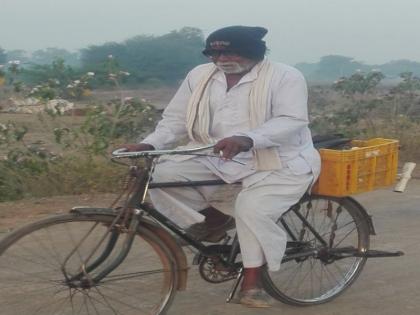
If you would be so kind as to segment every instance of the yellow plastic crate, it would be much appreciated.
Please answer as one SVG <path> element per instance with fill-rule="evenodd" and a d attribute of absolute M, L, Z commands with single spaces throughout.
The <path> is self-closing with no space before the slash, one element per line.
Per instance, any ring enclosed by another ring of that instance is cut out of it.
<path fill-rule="evenodd" d="M 398 161 L 398 140 L 376 138 L 365 141 L 361 140 L 351 141 L 352 149 L 348 150 L 340 150 L 320 149 L 322 164 L 321 173 L 317 182 L 312 189 L 313 193 L 332 196 L 345 196 L 370 191 L 380 187 L 392 185 L 396 180 Z"/>

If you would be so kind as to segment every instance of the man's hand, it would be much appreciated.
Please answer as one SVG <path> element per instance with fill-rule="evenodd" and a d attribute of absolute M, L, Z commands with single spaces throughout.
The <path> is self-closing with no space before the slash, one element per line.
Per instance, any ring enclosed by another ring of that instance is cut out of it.
<path fill-rule="evenodd" d="M 213 149 L 214 153 L 219 153 L 223 159 L 232 159 L 236 155 L 241 152 L 248 151 L 252 148 L 253 144 L 253 140 L 251 138 L 244 136 L 233 136 L 231 137 L 225 138 L 221 140 L 216 143 Z"/>
<path fill-rule="evenodd" d="M 152 145 L 144 143 L 138 143 L 136 144 L 125 144 L 120 147 L 120 149 L 126 149 L 127 152 L 133 152 L 144 151 L 148 151 L 155 150 L 155 149 Z"/>

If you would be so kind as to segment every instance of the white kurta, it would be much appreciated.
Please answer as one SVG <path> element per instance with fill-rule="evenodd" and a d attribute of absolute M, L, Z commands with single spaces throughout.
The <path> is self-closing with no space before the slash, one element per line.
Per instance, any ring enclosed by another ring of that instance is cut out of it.
<path fill-rule="evenodd" d="M 257 78 L 256 66 L 248 73 L 233 87 L 228 92 L 226 80 L 222 72 L 218 72 L 214 75 L 209 84 L 210 92 L 210 136 L 218 140 L 234 135 L 245 135 L 253 139 L 254 149 L 276 147 L 282 163 L 299 172 L 304 173 L 311 169 L 317 177 L 320 166 L 320 161 L 318 153 L 313 147 L 310 132 L 308 127 L 307 90 L 305 79 L 297 69 L 283 64 L 274 63 L 274 73 L 270 86 L 267 115 L 267 121 L 256 129 L 250 130 L 249 105 L 248 98 L 252 82 Z M 212 64 L 204 64 L 195 68 L 189 73 L 177 92 L 163 113 L 163 118 L 157 126 L 155 131 L 141 142 L 152 144 L 156 149 L 164 149 L 171 148 L 187 137 L 186 120 L 187 105 L 193 90 Z M 220 163 L 219 159 L 206 158 L 202 161 L 228 182 L 233 182 L 255 172 L 251 152 L 242 152 L 234 158 L 246 163 L 246 168 L 236 163 Z"/>
<path fill-rule="evenodd" d="M 261 185 L 271 197 L 254 198 L 271 214 L 264 214 L 262 210 L 256 211 L 261 219 L 259 224 L 243 213 L 251 213 L 252 209 L 244 210 L 236 209 L 236 214 L 241 214 L 242 218 L 236 217 L 238 234 L 243 250 L 243 260 L 246 267 L 260 264 L 264 256 L 271 269 L 278 269 L 282 254 L 271 257 L 267 251 L 271 245 L 260 242 L 268 237 L 277 241 L 277 248 L 273 248 L 271 254 L 278 253 L 279 247 L 285 245 L 285 235 L 279 237 L 280 231 L 271 224 L 271 235 L 261 230 L 274 216 L 278 216 L 299 199 L 307 189 L 313 179 L 318 176 L 320 168 L 319 154 L 313 147 L 311 136 L 308 126 L 307 93 L 306 83 L 300 72 L 291 66 L 275 63 L 274 74 L 270 83 L 266 122 L 255 129 L 251 129 L 250 124 L 249 95 L 252 83 L 257 77 L 255 67 L 228 91 L 224 74 L 219 71 L 209 81 L 210 97 L 210 126 L 209 135 L 217 140 L 234 135 L 243 135 L 253 138 L 254 149 L 276 147 L 283 166 L 284 170 L 257 172 L 254 167 L 252 152 L 243 152 L 234 157 L 246 165 L 209 157 L 193 158 L 206 169 L 181 178 L 188 180 L 209 179 L 217 176 L 228 182 L 243 180 L 244 189 L 239 196 L 247 196 L 239 200 L 242 208 L 247 204 L 246 200 L 251 195 L 244 193 Z M 186 121 L 187 105 L 193 91 L 212 64 L 205 64 L 192 69 L 163 113 L 163 118 L 152 133 L 141 142 L 153 145 L 157 149 L 171 148 L 187 137 Z M 202 221 L 204 217 L 195 211 L 205 208 L 207 197 L 203 189 L 172 189 L 153 189 L 150 193 L 156 208 L 173 219 L 182 226 Z M 175 175 L 163 176 L 164 162 L 161 169 L 157 165 L 156 181 L 180 180 Z M 187 170 L 181 162 L 175 168 L 180 173 Z M 289 183 L 293 189 L 286 189 Z M 284 192 L 275 194 L 280 189 Z M 201 178 L 195 178 L 200 173 Z M 174 166 L 169 169 L 174 170 Z"/>
<path fill-rule="evenodd" d="M 242 189 L 235 202 L 235 212 L 236 228 L 240 244 L 243 264 L 247 268 L 260 266 L 266 262 L 271 270 L 278 270 L 287 242 L 286 233 L 274 222 L 292 205 L 297 203 L 308 187 L 313 179 L 312 173 L 300 174 L 293 173 L 288 167 L 267 174 L 262 180 L 258 173 L 245 177 L 242 182 Z M 182 226 L 186 227 L 205 218 L 196 211 L 210 207 L 209 201 L 219 186 L 201 186 L 195 187 L 152 189 L 148 192 L 155 207 L 166 216 Z M 209 180 L 218 179 L 218 176 L 202 163 L 195 158 L 179 162 L 168 160 L 158 165 L 153 176 L 156 182 Z"/>

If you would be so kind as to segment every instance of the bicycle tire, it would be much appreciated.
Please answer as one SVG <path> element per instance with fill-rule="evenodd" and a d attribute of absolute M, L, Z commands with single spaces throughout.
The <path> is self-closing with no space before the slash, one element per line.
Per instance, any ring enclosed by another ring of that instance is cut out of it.
<path fill-rule="evenodd" d="M 366 257 L 352 257 L 328 260 L 326 256 L 316 255 L 292 260 L 282 263 L 279 271 L 273 272 L 265 268 L 263 272 L 263 286 L 272 297 L 285 303 L 298 306 L 307 306 L 325 303 L 337 297 L 353 283 L 359 276 L 366 262 Z M 352 202 L 347 198 L 338 198 L 314 195 L 304 198 L 299 205 L 299 212 L 304 215 L 309 222 L 315 229 L 327 241 L 327 245 L 321 245 L 314 237 L 311 231 L 302 228 L 302 224 L 293 211 L 289 211 L 282 216 L 293 233 L 297 237 L 297 241 L 307 242 L 311 248 L 321 251 L 323 246 L 340 250 L 353 247 L 357 251 L 362 252 L 369 249 L 370 239 L 370 230 L 365 214 L 358 204 Z M 335 222 L 338 230 L 331 231 Z"/>
<path fill-rule="evenodd" d="M 105 234 L 114 217 L 107 215 L 64 214 L 52 217 L 25 226 L 12 233 L 0 242 L 0 301 L 3 315 L 60 314 L 66 315 L 75 314 L 125 314 L 164 314 L 170 306 L 176 292 L 178 279 L 176 262 L 170 251 L 156 235 L 140 225 L 128 255 L 118 267 L 94 285 L 75 285 L 75 281 L 70 282 L 65 279 L 80 273 L 81 261 L 92 253 L 92 249 Z M 115 245 L 115 250 L 121 246 L 127 234 L 121 231 L 121 237 Z M 95 260 L 106 245 L 105 241 L 90 261 Z M 89 273 L 89 277 L 93 277 L 100 272 L 101 266 Z M 119 250 L 112 252 L 107 259 L 111 260 Z M 71 254 L 76 244 L 77 250 Z"/>

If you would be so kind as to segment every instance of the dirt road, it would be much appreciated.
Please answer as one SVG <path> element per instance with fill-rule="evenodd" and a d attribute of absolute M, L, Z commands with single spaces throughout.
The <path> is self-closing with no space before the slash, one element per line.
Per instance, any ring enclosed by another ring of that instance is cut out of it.
<path fill-rule="evenodd" d="M 357 196 L 358 200 L 365 206 L 373 217 L 377 235 L 372 237 L 371 247 L 375 249 L 393 250 L 395 249 L 405 251 L 404 257 L 370 259 L 360 277 L 351 288 L 335 300 L 327 304 L 311 307 L 295 307 L 276 302 L 272 309 L 262 310 L 249 309 L 236 304 L 226 304 L 225 299 L 231 287 L 232 282 L 216 285 L 210 284 L 201 279 L 195 266 L 190 270 L 187 290 L 178 293 L 169 312 L 170 315 L 190 314 L 203 315 L 240 315 L 263 314 L 272 315 L 276 314 L 289 315 L 372 315 L 418 315 L 420 311 L 420 237 L 420 180 L 416 179 L 411 182 L 406 192 L 402 194 L 394 193 L 389 190 L 381 190 Z M 98 196 L 69 196 L 28 200 L 12 203 L 0 203 L 0 237 L 12 227 L 44 217 L 51 213 L 65 212 L 74 205 L 108 205 L 112 199 L 113 195 L 102 195 Z M 218 199 L 218 203 L 228 208 L 227 204 Z"/>
<path fill-rule="evenodd" d="M 371 247 L 377 249 L 392 250 L 397 249 L 405 252 L 405 256 L 393 258 L 382 258 L 370 259 L 358 280 L 342 295 L 332 302 L 322 305 L 310 307 L 296 307 L 277 302 L 272 309 L 266 310 L 247 309 L 240 305 L 226 304 L 224 301 L 230 289 L 231 283 L 216 285 L 209 284 L 200 279 L 194 267 L 190 274 L 188 290 L 178 294 L 169 314 L 174 315 L 186 314 L 209 315 L 252 315 L 256 314 L 277 315 L 402 315 L 420 315 L 420 180 L 412 180 L 406 192 L 402 194 L 393 192 L 389 190 L 380 190 L 357 196 L 358 200 L 367 208 L 373 219 L 377 235 L 372 237 Z"/>

